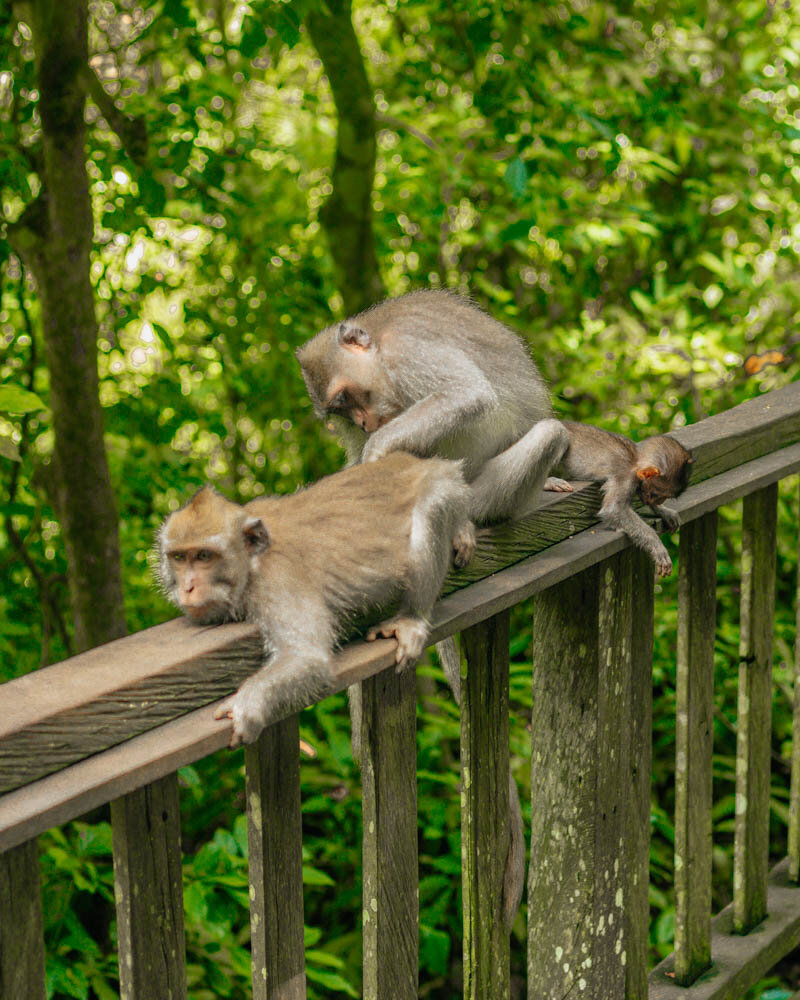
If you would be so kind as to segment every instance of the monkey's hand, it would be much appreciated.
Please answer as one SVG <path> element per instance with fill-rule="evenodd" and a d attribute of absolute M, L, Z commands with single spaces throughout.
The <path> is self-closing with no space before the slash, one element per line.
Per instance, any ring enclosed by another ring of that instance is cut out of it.
<path fill-rule="evenodd" d="M 386 436 L 376 432 L 366 441 L 361 454 L 361 464 L 376 461 L 393 451 L 398 449 L 392 447 L 391 442 Z"/>
<path fill-rule="evenodd" d="M 656 506 L 652 508 L 657 515 L 662 519 L 667 530 L 671 533 L 676 532 L 680 526 L 680 520 L 677 513 L 663 506 Z"/>
<path fill-rule="evenodd" d="M 428 626 L 422 618 L 399 615 L 370 629 L 366 636 L 366 641 L 374 641 L 379 635 L 388 638 L 395 637 L 397 641 L 397 649 L 395 659 L 397 666 L 397 673 L 401 672 L 418 660 L 426 648 L 429 631 Z"/>
<path fill-rule="evenodd" d="M 477 542 L 474 524 L 470 521 L 463 524 L 456 532 L 453 538 L 453 542 L 454 556 L 453 561 L 456 568 L 463 568 L 470 562 L 474 554 Z"/>
<path fill-rule="evenodd" d="M 543 484 L 543 488 L 545 491 L 556 492 L 574 492 L 574 489 L 570 483 L 565 480 L 558 477 L 548 477 Z"/>
<path fill-rule="evenodd" d="M 248 690 L 248 681 L 237 692 L 223 702 L 216 710 L 214 714 L 215 719 L 229 718 L 233 724 L 229 746 L 234 749 L 243 743 L 249 743 L 257 739 L 264 727 L 263 714 L 260 709 L 261 699 L 256 696 L 254 690 Z"/>
<path fill-rule="evenodd" d="M 670 575 L 672 568 L 672 563 L 669 555 L 663 544 L 659 541 L 658 545 L 654 547 L 652 554 L 655 562 L 657 576 L 664 577 Z"/>

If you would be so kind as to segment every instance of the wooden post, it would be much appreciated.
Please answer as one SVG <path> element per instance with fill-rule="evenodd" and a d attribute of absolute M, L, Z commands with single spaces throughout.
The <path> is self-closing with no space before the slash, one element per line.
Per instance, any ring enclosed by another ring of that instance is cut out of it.
<path fill-rule="evenodd" d="M 44 952 L 40 879 L 37 843 L 35 838 L 0 855 L 0 996 L 5 1000 L 45 1000 Z"/>
<path fill-rule="evenodd" d="M 648 988 L 650 906 L 649 899 L 650 827 L 652 767 L 652 672 L 654 613 L 654 574 L 652 560 L 642 551 L 634 548 L 630 553 L 632 566 L 631 601 L 631 717 L 630 746 L 631 792 L 627 854 L 629 859 L 629 899 L 625 912 L 626 1000 L 648 1000 Z"/>
<path fill-rule="evenodd" d="M 121 1000 L 180 1000 L 186 996 L 185 945 L 180 838 L 180 818 L 177 773 L 172 774 L 111 802 Z"/>
<path fill-rule="evenodd" d="M 363 1000 L 416 1000 L 418 993 L 418 874 L 416 755 L 416 676 L 412 669 L 399 674 L 389 668 L 362 683 L 363 866 Z"/>
<path fill-rule="evenodd" d="M 716 554 L 717 512 L 713 511 L 682 527 L 680 535 L 676 698 L 675 853 L 675 982 L 683 986 L 689 986 L 711 964 L 712 785 L 714 646 L 716 613 Z"/>
<path fill-rule="evenodd" d="M 632 905 L 642 864 L 627 845 L 634 814 L 642 808 L 631 782 L 632 552 L 628 549 L 539 594 L 534 601 L 534 658 L 532 739 L 532 817 L 528 937 L 528 1000 L 560 1000 L 573 989 L 575 996 L 624 998 L 628 984 L 638 991 L 639 975 L 627 973 L 627 935 L 642 903 Z M 637 929 L 635 956 L 641 961 L 641 940 Z"/>
<path fill-rule="evenodd" d="M 299 727 L 297 715 L 265 728 L 257 741 L 245 747 L 252 972 L 253 1000 L 306 1000 L 304 946 L 302 860 L 302 830 L 299 765 Z"/>
<path fill-rule="evenodd" d="M 800 881 L 800 533 L 798 539 L 798 555 L 796 597 L 796 625 L 794 655 L 793 693 L 794 697 L 793 712 L 793 724 L 790 793 L 790 814 L 788 834 L 788 842 L 789 878 L 795 882 Z M 800 515 L 796 521 L 800 525 Z"/>
<path fill-rule="evenodd" d="M 766 916 L 769 829 L 772 671 L 772 655 L 777 513 L 777 483 L 745 497 L 743 510 L 742 571 L 736 784 L 734 863 L 734 931 L 746 934 Z"/>
<path fill-rule="evenodd" d="M 509 842 L 509 611 L 504 611 L 462 632 L 466 673 L 462 665 L 461 690 L 462 867 L 463 929 L 463 1000 L 506 1000 L 510 995 L 510 966 L 509 935 L 503 917 L 504 877 Z"/>

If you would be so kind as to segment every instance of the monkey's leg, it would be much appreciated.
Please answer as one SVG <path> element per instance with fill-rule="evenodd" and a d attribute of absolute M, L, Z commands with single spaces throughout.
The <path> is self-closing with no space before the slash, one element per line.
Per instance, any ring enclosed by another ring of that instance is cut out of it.
<path fill-rule="evenodd" d="M 521 902 L 525 879 L 525 851 L 524 828 L 518 789 L 512 773 L 509 768 L 509 825 L 510 839 L 504 875 L 504 916 L 506 927 L 510 931 Z M 452 691 L 456 704 L 460 706 L 461 698 L 460 656 L 454 637 L 449 637 L 436 644 L 436 650 L 447 681 Z"/>
<path fill-rule="evenodd" d="M 454 555 L 453 562 L 456 568 L 463 568 L 470 562 L 474 554 L 477 542 L 475 527 L 472 521 L 466 520 L 456 528 L 452 542 Z"/>
<path fill-rule="evenodd" d="M 569 446 L 568 430 L 556 419 L 547 419 L 538 422 L 521 438 L 507 449 L 488 461 L 471 485 L 472 497 L 470 513 L 476 522 L 497 518 L 517 516 L 530 512 L 534 507 L 540 491 L 549 473 L 560 460 Z"/>
<path fill-rule="evenodd" d="M 654 561 L 658 575 L 664 577 L 671 573 L 672 563 L 669 554 L 654 529 L 645 523 L 635 512 L 627 501 L 615 499 L 607 493 L 606 498 L 599 512 L 599 517 L 606 526 L 624 532 L 633 543 L 645 551 Z"/>

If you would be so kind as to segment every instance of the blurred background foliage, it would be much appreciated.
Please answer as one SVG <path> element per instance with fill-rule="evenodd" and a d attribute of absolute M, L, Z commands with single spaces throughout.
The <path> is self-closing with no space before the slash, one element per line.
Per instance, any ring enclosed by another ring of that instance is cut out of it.
<path fill-rule="evenodd" d="M 369 83 L 365 104 L 377 130 L 370 226 L 380 281 L 391 296 L 424 286 L 463 291 L 523 335 L 550 383 L 557 413 L 640 437 L 690 423 L 796 378 L 800 298 L 800 12 L 787 1 L 591 3 L 587 0 L 358 2 L 298 0 L 90 0 L 86 160 L 95 225 L 90 277 L 98 325 L 97 352 L 107 454 L 118 509 L 127 625 L 132 632 L 172 616 L 148 573 L 148 554 L 158 522 L 207 479 L 235 500 L 291 490 L 339 467 L 340 451 L 313 418 L 292 351 L 358 297 L 360 273 L 345 282 L 334 261 L 337 219 L 326 215 L 335 151 L 352 137 L 305 24 L 324 15 L 344 39 L 353 23 Z M 0 679 L 6 680 L 71 654 L 74 644 L 65 555 L 55 497 L 50 392 L 58 373 L 44 367 L 41 293 L 13 246 L 13 227 L 42 192 L 42 123 L 31 24 L 22 5 L 0 11 L 0 426 Z M 302 733 L 317 755 L 303 764 L 308 964 L 311 996 L 360 995 L 360 792 L 342 696 L 302 713 Z M 190 991 L 194 999 L 247 997 L 249 968 L 242 759 L 224 752 L 181 771 Z M 421 996 L 447 998 L 459 995 L 458 719 L 434 662 L 420 668 L 419 753 Z M 117 993 L 109 826 L 103 822 L 73 824 L 42 837 L 50 996 L 107 999 Z M 725 905 L 731 892 L 739 571 L 739 508 L 725 509 L 720 525 L 715 733 L 715 905 Z M 676 579 L 657 585 L 651 888 L 653 961 L 671 951 Z M 796 485 L 781 491 L 775 658 L 773 853 L 785 854 L 797 536 Z M 529 782 L 530 608 L 513 614 L 513 759 L 521 788 Z M 750 996 L 788 997 L 800 963 L 788 961 Z M 518 987 L 524 975 L 524 916 L 519 914 L 511 957 Z"/>

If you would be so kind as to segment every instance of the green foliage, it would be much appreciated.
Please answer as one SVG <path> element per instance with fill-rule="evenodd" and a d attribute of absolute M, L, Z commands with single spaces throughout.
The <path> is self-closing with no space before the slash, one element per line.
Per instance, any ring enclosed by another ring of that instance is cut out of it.
<path fill-rule="evenodd" d="M 641 436 L 696 420 L 797 377 L 800 144 L 800 14 L 789 5 L 753 3 L 476 3 L 358 3 L 353 13 L 375 94 L 380 126 L 374 196 L 376 248 L 390 294 L 429 285 L 461 289 L 526 336 L 551 385 L 559 414 Z M 100 391 L 119 510 L 129 629 L 142 629 L 173 614 L 152 585 L 146 557 L 161 519 L 206 479 L 235 499 L 291 490 L 338 467 L 339 451 L 314 420 L 292 351 L 342 309 L 318 215 L 329 193 L 336 120 L 329 86 L 302 25 L 308 2 L 200 5 L 196 0 L 91 5 L 91 63 L 107 92 L 133 121 L 119 134 L 90 100 L 87 154 L 97 232 L 91 270 L 99 325 Z M 38 294 L 0 232 L 0 443 L 0 490 L 4 519 L 0 526 L 0 680 L 9 679 L 71 652 L 66 566 L 52 486 L 50 413 L 25 406 L 21 389 L 49 405 L 48 375 L 42 355 Z M 344 700 L 336 697 L 303 714 L 303 735 L 318 753 L 302 765 L 309 977 L 312 996 L 356 995 L 360 978 L 359 777 L 352 763 Z M 193 999 L 246 995 L 248 934 L 240 756 L 222 754 L 181 771 L 189 969 Z M 436 667 L 420 669 L 419 760 L 421 976 L 428 997 L 457 995 L 460 937 L 457 714 Z M 107 825 L 72 824 L 43 838 L 50 996 L 101 998 L 115 995 L 113 898 Z M 657 586 L 651 881 L 653 958 L 671 950 L 676 574 Z M 736 673 L 738 662 L 739 510 L 728 509 L 720 521 L 715 698 L 715 905 L 730 898 Z M 30 29 L 6 16 L 0 26 L 0 203 L 9 226 L 37 204 L 41 143 Z M 781 490 L 774 720 L 773 853 L 784 853 L 797 514 L 796 488 Z M 524 606 L 513 617 L 513 764 L 522 788 L 529 782 L 530 613 Z M 514 932 L 514 969 L 524 971 L 523 917 Z"/>

